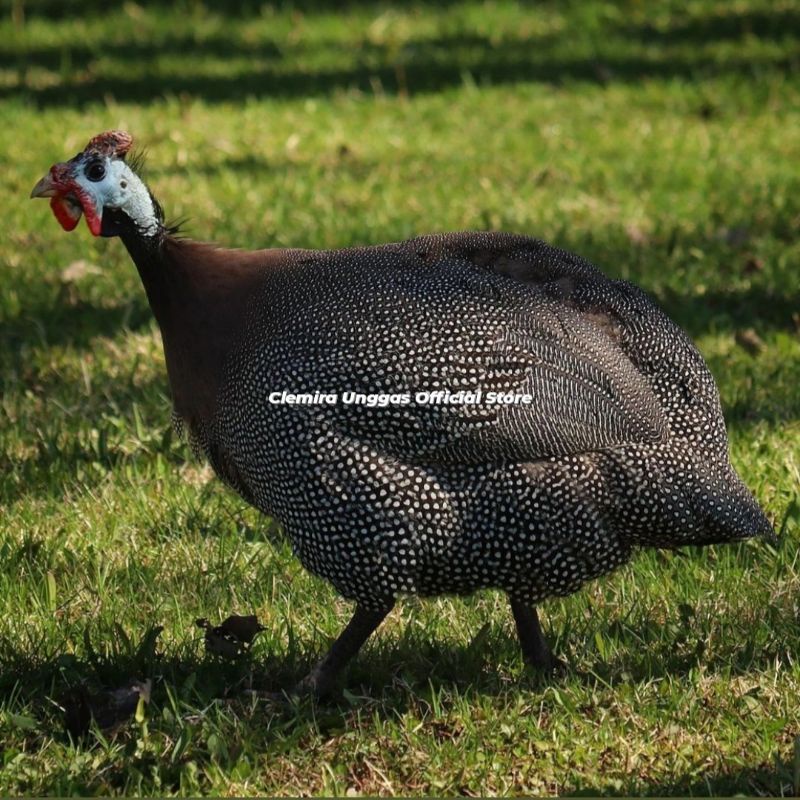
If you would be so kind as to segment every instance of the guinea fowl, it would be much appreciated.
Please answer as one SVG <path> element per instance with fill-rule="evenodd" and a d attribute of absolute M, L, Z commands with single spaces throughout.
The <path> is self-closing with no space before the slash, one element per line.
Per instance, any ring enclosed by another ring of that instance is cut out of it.
<path fill-rule="evenodd" d="M 768 521 L 729 463 L 726 431 L 714 380 L 692 342 L 641 290 L 626 282 L 609 279 L 582 258 L 521 235 L 470 232 L 424 236 L 401 243 L 328 251 L 292 249 L 232 250 L 187 240 L 165 225 L 161 207 L 125 158 L 133 140 L 126 132 L 98 134 L 74 159 L 53 166 L 30 196 L 47 197 L 62 228 L 73 230 L 83 212 L 93 235 L 119 236 L 135 262 L 162 335 L 175 415 L 219 477 L 256 508 L 280 521 L 303 565 L 357 604 L 349 625 L 298 688 L 321 695 L 329 691 L 337 675 L 403 595 L 467 594 L 487 587 L 507 592 L 525 660 L 547 670 L 557 665 L 539 626 L 536 605 L 549 597 L 566 595 L 627 561 L 636 548 L 718 543 L 774 534 Z"/>

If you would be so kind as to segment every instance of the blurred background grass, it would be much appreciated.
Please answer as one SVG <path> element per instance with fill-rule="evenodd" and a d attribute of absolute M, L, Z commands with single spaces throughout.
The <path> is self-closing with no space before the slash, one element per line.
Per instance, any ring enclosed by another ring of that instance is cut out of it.
<path fill-rule="evenodd" d="M 798 485 L 800 481 L 800 244 L 800 6 L 791 2 L 410 2 L 139 2 L 14 1 L 0 4 L 0 177 L 6 204 L 0 258 L 0 794 L 424 793 L 785 794 L 792 790 L 793 741 L 798 731 Z M 275 529 L 216 483 L 170 434 L 168 390 L 158 334 L 134 269 L 119 242 L 62 233 L 44 203 L 29 203 L 28 192 L 49 165 L 78 151 L 93 134 L 113 126 L 128 129 L 148 152 L 146 177 L 171 218 L 187 218 L 187 234 L 233 246 L 337 247 L 394 240 L 434 230 L 489 228 L 528 233 L 576 252 L 648 290 L 695 339 L 719 382 L 736 465 L 785 536 L 779 552 L 752 544 L 670 556 L 643 554 L 632 566 L 545 610 L 553 636 L 575 672 L 555 685 L 524 675 L 502 597 L 403 603 L 350 671 L 343 706 L 273 710 L 217 700 L 243 680 L 276 689 L 300 674 L 347 619 L 347 606 L 302 571 Z M 155 680 L 147 720 L 73 746 L 63 731 L 59 703 L 70 687 L 111 688 L 133 677 Z M 193 619 L 253 611 L 268 627 L 245 662 L 223 666 L 206 657 Z M 156 652 L 137 649 L 153 624 L 165 626 Z"/>

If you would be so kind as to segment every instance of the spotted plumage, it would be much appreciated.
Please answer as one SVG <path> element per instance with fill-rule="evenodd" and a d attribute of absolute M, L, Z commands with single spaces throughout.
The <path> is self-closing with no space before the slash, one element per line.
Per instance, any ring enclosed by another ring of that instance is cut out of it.
<path fill-rule="evenodd" d="M 140 182 L 140 195 L 125 204 L 84 210 L 102 218 L 103 234 L 120 235 L 134 258 L 162 331 L 176 413 L 219 476 L 265 513 L 280 520 L 302 565 L 357 603 L 357 616 L 304 685 L 321 693 L 399 597 L 409 594 L 432 596 L 494 588 L 509 594 L 526 658 L 539 666 L 553 665 L 532 606 L 549 597 L 566 595 L 626 562 L 637 547 L 716 543 L 772 534 L 771 526 L 730 465 L 725 428 L 715 382 L 689 338 L 637 287 L 609 279 L 583 259 L 527 237 L 495 233 L 432 235 L 396 244 L 334 251 L 272 250 L 243 253 L 195 243 L 172 235 L 162 224 L 160 208 Z M 534 399 L 529 404 L 424 404 L 414 401 L 418 392 L 522 393 Z M 279 404 L 269 398 L 283 392 L 342 396 L 349 391 L 412 399 L 388 404 Z M 138 178 L 126 167 L 122 180 Z M 118 131 L 114 141 L 131 142 Z"/>
<path fill-rule="evenodd" d="M 626 561 L 635 545 L 669 546 L 735 540 L 771 529 L 729 464 L 724 424 L 714 381 L 689 339 L 637 288 L 608 279 L 587 263 L 533 239 L 498 234 L 468 233 L 421 238 L 397 245 L 287 256 L 286 265 L 250 304 L 241 347 L 227 365 L 218 416 L 197 435 L 208 452 L 224 451 L 235 466 L 233 482 L 264 512 L 280 518 L 304 567 L 332 582 L 339 592 L 365 606 L 382 608 L 402 594 L 466 593 L 492 586 L 530 603 L 568 593 Z M 381 408 L 337 404 L 306 407 L 268 404 L 267 395 L 276 390 L 341 393 L 351 389 L 396 394 L 446 388 L 454 390 L 492 387 L 531 392 L 535 406 L 393 405 Z M 528 270 L 523 281 L 492 270 L 503 259 Z"/>

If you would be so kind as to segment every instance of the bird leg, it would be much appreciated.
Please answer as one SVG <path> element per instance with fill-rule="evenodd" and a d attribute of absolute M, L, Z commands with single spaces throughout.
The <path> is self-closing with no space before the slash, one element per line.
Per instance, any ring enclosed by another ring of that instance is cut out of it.
<path fill-rule="evenodd" d="M 536 607 L 512 598 L 510 603 L 524 659 L 527 664 L 535 669 L 550 672 L 562 668 L 565 664 L 553 654 L 544 636 L 540 625 Z"/>
<path fill-rule="evenodd" d="M 392 606 L 379 610 L 370 610 L 357 606 L 351 620 L 333 644 L 328 652 L 314 667 L 311 671 L 294 689 L 294 694 L 308 694 L 318 697 L 323 697 L 330 693 L 338 676 L 350 660 L 355 656 L 371 634 L 375 631 L 391 610 Z"/>

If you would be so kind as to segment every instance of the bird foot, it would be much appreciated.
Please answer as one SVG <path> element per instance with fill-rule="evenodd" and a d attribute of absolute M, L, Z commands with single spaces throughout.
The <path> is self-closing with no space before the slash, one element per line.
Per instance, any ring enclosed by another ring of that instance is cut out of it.
<path fill-rule="evenodd" d="M 565 674 L 568 670 L 568 663 L 550 652 L 545 654 L 537 653 L 535 657 L 525 657 L 525 662 L 527 666 L 539 673 L 549 675 L 560 675 Z"/>
<path fill-rule="evenodd" d="M 248 689 L 243 692 L 246 697 L 265 701 L 271 705 L 284 706 L 303 699 L 310 698 L 316 701 L 323 700 L 331 695 L 334 683 L 333 678 L 318 666 L 291 688 L 283 691 L 272 691 Z"/>
<path fill-rule="evenodd" d="M 318 700 L 326 698 L 330 696 L 333 690 L 335 683 L 336 674 L 331 674 L 324 666 L 324 661 L 314 667 L 309 674 L 296 684 L 292 691 L 292 695 L 302 697 L 309 696 Z"/>

